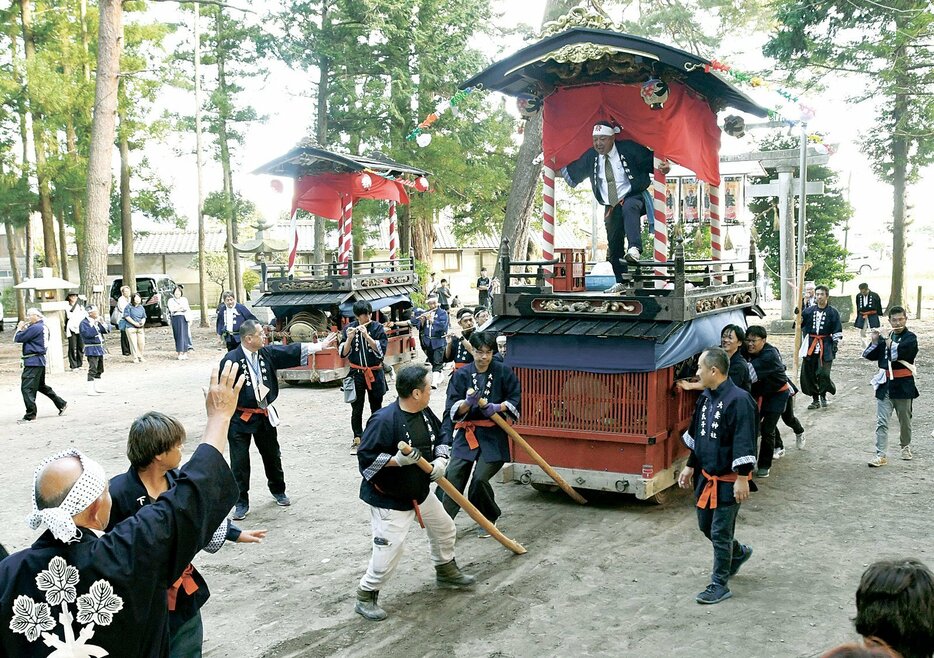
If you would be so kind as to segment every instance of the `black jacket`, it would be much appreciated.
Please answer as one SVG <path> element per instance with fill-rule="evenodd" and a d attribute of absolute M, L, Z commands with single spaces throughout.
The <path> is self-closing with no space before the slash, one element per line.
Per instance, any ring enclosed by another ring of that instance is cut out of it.
<path fill-rule="evenodd" d="M 640 194 L 648 188 L 651 182 L 651 175 L 654 170 L 654 157 L 652 151 L 634 141 L 624 140 L 616 142 L 616 149 L 631 186 L 626 198 Z M 607 206 L 607 201 L 601 198 L 597 181 L 598 171 L 598 152 L 593 148 L 589 148 L 580 158 L 564 167 L 561 172 L 565 179 L 574 188 L 586 178 L 590 178 L 592 190 L 599 203 Z"/>

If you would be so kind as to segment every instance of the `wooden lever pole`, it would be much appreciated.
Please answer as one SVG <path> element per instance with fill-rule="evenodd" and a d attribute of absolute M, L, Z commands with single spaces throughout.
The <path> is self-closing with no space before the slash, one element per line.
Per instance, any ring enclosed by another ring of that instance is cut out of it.
<path fill-rule="evenodd" d="M 519 445 L 525 450 L 528 454 L 562 490 L 570 496 L 575 501 L 581 504 L 586 504 L 587 500 L 569 485 L 529 444 L 520 434 L 516 431 L 497 413 L 493 413 L 491 419 L 502 429 Z M 478 402 L 481 408 L 485 407 L 487 403 L 486 399 L 482 399 Z"/>
<path fill-rule="evenodd" d="M 471 503 L 446 478 L 441 477 L 436 482 L 469 516 L 503 545 L 517 555 L 525 554 L 527 550 L 522 545 L 506 536 Z M 416 464 L 425 472 L 430 474 L 433 466 L 422 456 Z M 398 449 L 407 456 L 412 450 L 412 446 L 401 440 L 398 444 Z"/>

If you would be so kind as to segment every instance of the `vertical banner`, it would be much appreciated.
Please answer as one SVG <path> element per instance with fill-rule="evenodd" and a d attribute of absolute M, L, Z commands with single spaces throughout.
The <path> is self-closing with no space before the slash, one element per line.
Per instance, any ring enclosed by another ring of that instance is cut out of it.
<path fill-rule="evenodd" d="M 693 177 L 687 177 L 682 179 L 683 205 L 683 218 L 686 223 L 694 223 L 700 221 L 700 211 L 697 179 Z"/>

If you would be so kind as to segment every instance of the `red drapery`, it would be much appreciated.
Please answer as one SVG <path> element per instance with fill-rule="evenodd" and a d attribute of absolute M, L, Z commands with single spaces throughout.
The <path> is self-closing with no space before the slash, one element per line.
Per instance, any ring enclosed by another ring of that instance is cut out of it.
<path fill-rule="evenodd" d="M 297 207 L 319 216 L 336 220 L 341 219 L 342 209 L 342 198 L 350 195 L 354 203 L 359 199 L 366 198 L 393 201 L 398 203 L 409 204 L 409 198 L 402 184 L 397 181 L 392 181 L 375 174 L 366 174 L 370 180 L 370 186 L 365 190 L 362 183 L 364 172 L 356 172 L 341 174 L 323 174 L 301 177 L 296 182 L 293 197 L 293 214 Z"/>
<path fill-rule="evenodd" d="M 716 185 L 720 183 L 719 164 L 720 130 L 714 113 L 704 99 L 682 84 L 673 82 L 669 84 L 670 95 L 662 110 L 651 110 L 640 97 L 641 84 L 626 85 L 605 83 L 561 88 L 544 99 L 544 116 L 543 149 L 546 165 L 556 170 L 575 160 L 592 145 L 592 127 L 598 121 L 611 121 L 623 127 L 616 139 L 631 139 L 653 150 L 657 156 L 667 158 L 695 172 L 700 179 Z"/>

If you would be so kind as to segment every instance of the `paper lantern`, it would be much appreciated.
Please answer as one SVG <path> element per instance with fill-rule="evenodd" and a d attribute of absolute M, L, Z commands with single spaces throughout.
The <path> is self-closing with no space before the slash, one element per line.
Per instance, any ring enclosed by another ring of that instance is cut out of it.
<path fill-rule="evenodd" d="M 522 93 L 517 96 L 516 100 L 517 106 L 520 116 L 524 119 L 528 119 L 539 112 L 541 108 L 542 99 L 534 94 L 526 93 Z"/>
<path fill-rule="evenodd" d="M 737 138 L 743 137 L 745 133 L 745 122 L 742 117 L 735 115 L 729 115 L 724 119 L 723 130 L 727 135 Z"/>
<path fill-rule="evenodd" d="M 429 183 L 426 177 L 422 176 L 415 180 L 415 187 L 417 191 L 423 192 L 427 191 L 429 187 Z"/>
<path fill-rule="evenodd" d="M 363 173 L 360 178 L 361 187 L 365 190 L 369 190 L 372 185 L 372 179 L 369 174 Z"/>
<path fill-rule="evenodd" d="M 432 135 L 429 133 L 423 133 L 425 132 L 419 134 L 416 138 L 416 142 L 418 146 L 422 148 L 427 147 L 431 143 L 432 139 Z"/>
<path fill-rule="evenodd" d="M 270 183 L 273 190 L 278 193 L 282 193 L 284 188 L 283 187 L 283 182 L 277 179 L 273 179 Z"/>
<path fill-rule="evenodd" d="M 667 84 L 663 81 L 657 78 L 653 78 L 642 84 L 640 93 L 643 100 L 652 110 L 661 110 L 669 97 L 669 89 Z"/>

